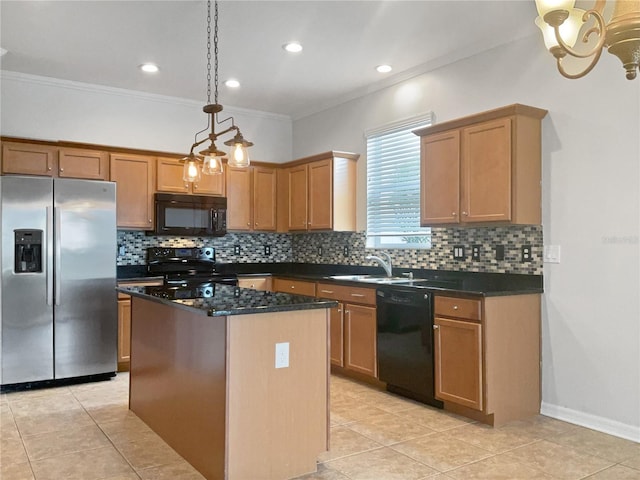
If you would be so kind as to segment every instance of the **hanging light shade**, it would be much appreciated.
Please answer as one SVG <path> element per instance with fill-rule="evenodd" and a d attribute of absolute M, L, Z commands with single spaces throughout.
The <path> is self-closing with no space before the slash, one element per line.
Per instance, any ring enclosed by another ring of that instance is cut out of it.
<path fill-rule="evenodd" d="M 202 109 L 208 116 L 208 126 L 203 130 L 195 134 L 195 140 L 191 147 L 190 154 L 182 160 L 185 162 L 183 177 L 185 181 L 192 182 L 200 180 L 200 173 L 207 175 L 218 175 L 223 173 L 223 161 L 226 153 L 217 149 L 215 142 L 219 137 L 230 132 L 235 132 L 235 136 L 224 144 L 232 146 L 229 164 L 236 167 L 245 168 L 249 166 L 250 162 L 247 148 L 254 144 L 246 141 L 241 134 L 239 127 L 235 125 L 233 116 L 221 120 L 217 117 L 224 107 L 218 101 L 218 1 L 214 2 L 215 9 L 214 18 L 214 50 L 214 102 L 211 103 L 211 7 L 211 1 L 207 0 L 207 104 Z M 196 155 L 194 149 L 208 140 L 212 143 Z M 231 125 L 220 132 L 216 132 L 216 126 L 230 121 Z M 198 141 L 198 136 L 210 129 L 210 132 L 206 138 Z"/>
<path fill-rule="evenodd" d="M 201 178 L 201 171 L 200 162 L 198 158 L 194 155 L 190 155 L 181 160 L 184 162 L 183 173 L 183 180 L 189 182 L 198 182 Z"/>
<path fill-rule="evenodd" d="M 239 131 L 234 137 L 234 138 L 225 142 L 225 145 L 231 146 L 229 158 L 228 162 L 229 166 L 244 168 L 248 167 L 250 163 L 248 148 L 254 144 L 245 140 Z"/>

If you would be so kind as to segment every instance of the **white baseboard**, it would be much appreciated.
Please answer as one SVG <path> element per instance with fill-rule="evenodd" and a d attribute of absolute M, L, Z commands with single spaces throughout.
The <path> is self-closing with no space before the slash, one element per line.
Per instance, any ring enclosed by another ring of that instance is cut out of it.
<path fill-rule="evenodd" d="M 640 443 L 640 426 L 635 426 L 622 423 L 614 420 L 582 412 L 568 408 L 542 402 L 541 407 L 541 414 L 557 419 L 612 435 Z"/>

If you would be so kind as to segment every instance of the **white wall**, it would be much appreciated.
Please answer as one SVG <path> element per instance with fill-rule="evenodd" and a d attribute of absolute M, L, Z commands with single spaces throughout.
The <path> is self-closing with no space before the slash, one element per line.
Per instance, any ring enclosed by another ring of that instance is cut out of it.
<path fill-rule="evenodd" d="M 187 153 L 194 140 L 194 134 L 207 126 L 207 117 L 202 111 L 203 103 L 171 97 L 162 96 L 2 71 L 0 79 L 0 131 L 2 135 L 49 140 L 60 140 L 179 153 Z M 291 120 L 286 116 L 225 106 L 220 118 L 233 115 L 244 136 L 255 144 L 250 151 L 251 159 L 279 163 L 291 160 Z M 228 127 L 231 123 L 223 123 L 222 128 Z M 231 135 L 226 135 L 223 140 L 228 140 Z M 220 141 L 218 147 L 226 148 Z"/>
<path fill-rule="evenodd" d="M 296 158 L 332 149 L 359 152 L 358 223 L 360 230 L 365 227 L 366 169 L 364 130 L 432 110 L 439 122 L 513 103 L 523 103 L 549 110 L 543 122 L 543 223 L 545 244 L 562 245 L 562 264 L 545 264 L 545 293 L 543 299 L 542 375 L 543 391 L 543 413 L 640 441 L 640 189 L 640 80 L 627 81 L 617 58 L 605 53 L 596 69 L 581 80 L 565 80 L 555 69 L 555 60 L 545 51 L 541 38 L 529 37 L 424 74 L 396 85 L 294 122 L 293 129 L 293 154 Z"/>

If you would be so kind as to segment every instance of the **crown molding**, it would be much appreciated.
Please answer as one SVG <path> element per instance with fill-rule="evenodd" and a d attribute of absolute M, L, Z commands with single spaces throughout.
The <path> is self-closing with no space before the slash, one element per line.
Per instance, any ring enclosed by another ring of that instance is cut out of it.
<path fill-rule="evenodd" d="M 0 70 L 0 80 L 4 81 L 6 80 L 35 85 L 66 89 L 89 93 L 139 99 L 152 102 L 183 106 L 197 108 L 201 108 L 204 103 L 193 100 L 179 97 L 169 96 L 145 92 L 112 87 L 36 75 L 6 70 Z M 239 114 L 248 117 L 252 117 L 290 122 L 292 118 L 286 115 L 249 109 L 224 105 L 224 111 L 234 114 Z"/>

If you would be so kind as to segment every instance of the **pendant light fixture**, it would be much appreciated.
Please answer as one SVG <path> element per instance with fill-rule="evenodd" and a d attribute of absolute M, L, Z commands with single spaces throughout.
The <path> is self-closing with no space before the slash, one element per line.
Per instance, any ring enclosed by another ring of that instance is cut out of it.
<path fill-rule="evenodd" d="M 251 165 L 247 148 L 254 144 L 245 140 L 239 128 L 235 124 L 232 116 L 219 121 L 218 115 L 224 108 L 218 101 L 218 4 L 217 0 L 214 3 L 214 103 L 211 103 L 211 1 L 207 0 L 207 103 L 202 109 L 208 116 L 208 124 L 205 129 L 195 134 L 195 140 L 191 147 L 189 155 L 181 160 L 184 162 L 183 179 L 189 182 L 195 182 L 200 180 L 201 174 L 214 175 L 223 173 L 223 165 L 222 161 L 225 157 L 225 152 L 218 150 L 214 142 L 222 135 L 235 131 L 235 135 L 231 140 L 225 141 L 225 145 L 231 146 L 228 164 L 230 166 L 245 168 Z M 231 122 L 231 126 L 219 132 L 215 132 L 215 127 L 229 121 Z M 208 147 L 196 154 L 194 150 L 209 139 L 211 143 Z M 206 138 L 198 141 L 198 136 L 210 129 L 210 132 Z"/>

